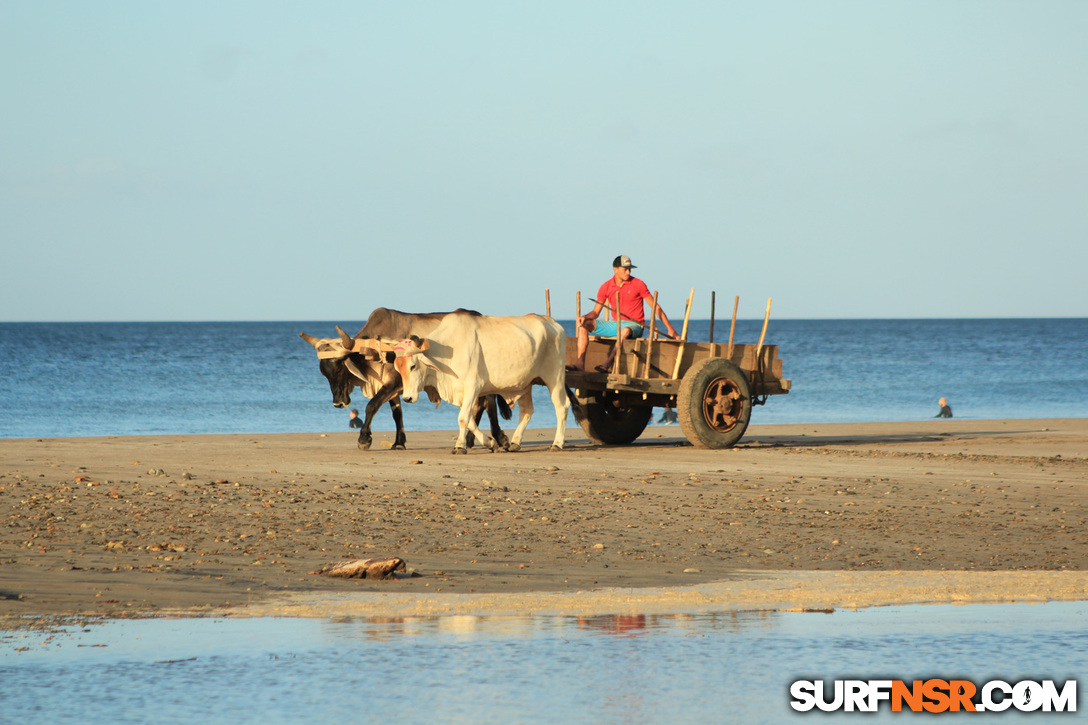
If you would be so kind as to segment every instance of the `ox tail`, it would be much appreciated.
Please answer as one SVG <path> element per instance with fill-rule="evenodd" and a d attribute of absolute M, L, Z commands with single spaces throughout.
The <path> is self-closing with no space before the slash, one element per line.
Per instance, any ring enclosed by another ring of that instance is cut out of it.
<path fill-rule="evenodd" d="M 512 412 L 511 408 L 505 399 L 500 395 L 495 395 L 494 398 L 501 417 L 505 420 L 510 420 L 512 417 Z"/>
<path fill-rule="evenodd" d="M 567 387 L 566 390 L 571 409 L 577 423 L 581 425 L 586 418 L 586 412 L 585 407 L 575 394 L 571 388 Z"/>

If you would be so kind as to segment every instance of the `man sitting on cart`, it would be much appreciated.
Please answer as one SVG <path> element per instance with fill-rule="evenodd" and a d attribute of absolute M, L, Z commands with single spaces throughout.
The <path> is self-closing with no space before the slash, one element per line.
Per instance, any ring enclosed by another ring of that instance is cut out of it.
<path fill-rule="evenodd" d="M 624 340 L 632 338 L 641 338 L 645 324 L 644 302 L 653 305 L 653 298 L 644 282 L 630 274 L 635 267 L 627 255 L 620 255 L 613 260 L 613 276 L 600 286 L 593 310 L 577 319 L 577 361 L 570 368 L 576 370 L 585 370 L 585 359 L 590 333 L 598 337 L 617 337 L 617 343 L 612 349 L 606 361 L 597 367 L 598 372 L 606 372 L 610 369 L 616 355 Z M 670 337 L 678 337 L 677 332 L 659 305 L 656 310 Z M 609 320 L 601 321 L 597 319 L 604 308 L 609 311 Z M 618 294 L 619 301 L 619 318 L 617 321 L 615 308 Z"/>

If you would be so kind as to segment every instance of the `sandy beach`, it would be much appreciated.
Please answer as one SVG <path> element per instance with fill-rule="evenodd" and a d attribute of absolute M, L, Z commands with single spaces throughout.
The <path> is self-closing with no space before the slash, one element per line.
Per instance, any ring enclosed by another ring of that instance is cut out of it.
<path fill-rule="evenodd" d="M 1088 419 L 967 421 L 954 419 L 903 423 L 752 426 L 738 448 L 720 452 L 688 446 L 676 426 L 651 428 L 631 447 L 596 447 L 573 429 L 565 452 L 548 452 L 552 430 L 530 430 L 521 453 L 450 455 L 453 432 L 409 433 L 407 452 L 389 450 L 392 433 L 378 433 L 372 451 L 357 450 L 354 433 L 173 436 L 0 440 L 0 617 L 54 616 L 257 615 L 321 616 L 512 612 L 651 612 L 736 609 L 821 609 L 906 603 L 1088 600 Z M 313 573 L 333 561 L 383 556 L 403 557 L 411 575 L 392 580 L 335 579 Z"/>

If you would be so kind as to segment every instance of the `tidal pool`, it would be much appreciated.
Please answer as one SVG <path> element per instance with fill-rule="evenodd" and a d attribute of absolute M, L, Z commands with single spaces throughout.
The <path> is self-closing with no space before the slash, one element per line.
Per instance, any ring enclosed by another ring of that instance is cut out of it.
<path fill-rule="evenodd" d="M 926 717 L 882 707 L 878 713 L 799 713 L 790 708 L 790 684 L 797 679 L 963 679 L 973 681 L 1072 680 L 1088 670 L 1088 601 L 1038 604 L 900 606 L 828 613 L 754 612 L 661 615 L 543 616 L 454 615 L 430 617 L 309 619 L 295 618 L 159 619 L 65 622 L 51 628 L 0 630 L 0 723 L 339 723 L 344 722 L 569 723 L 781 722 L 796 719 L 880 722 Z M 1017 722 L 1044 717 L 1070 718 L 1070 714 L 1008 712 L 973 717 L 971 722 Z"/>

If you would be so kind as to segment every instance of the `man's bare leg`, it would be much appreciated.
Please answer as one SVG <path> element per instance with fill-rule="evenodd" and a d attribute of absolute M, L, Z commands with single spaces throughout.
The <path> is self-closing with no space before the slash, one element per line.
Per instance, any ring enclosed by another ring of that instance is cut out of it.
<path fill-rule="evenodd" d="M 584 371 L 585 367 L 585 358 L 588 347 L 588 342 L 589 334 L 596 326 L 594 320 L 587 320 L 576 329 L 577 351 L 577 356 L 575 364 L 571 368 L 577 370 Z"/>
<path fill-rule="evenodd" d="M 616 354 L 620 349 L 623 341 L 631 337 L 632 332 L 630 327 L 621 326 L 617 340 L 605 362 L 598 366 L 597 369 L 602 372 L 611 370 Z M 582 360 L 584 368 L 584 354 Z"/>

